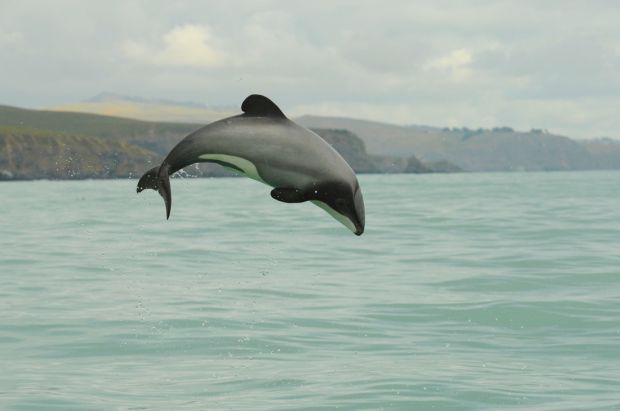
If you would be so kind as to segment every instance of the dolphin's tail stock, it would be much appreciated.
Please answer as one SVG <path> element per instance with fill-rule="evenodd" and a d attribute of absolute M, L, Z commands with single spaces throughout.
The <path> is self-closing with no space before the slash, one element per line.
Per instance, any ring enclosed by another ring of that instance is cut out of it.
<path fill-rule="evenodd" d="M 139 193 L 145 189 L 152 189 L 156 191 L 161 195 L 165 202 L 167 219 L 169 218 L 171 207 L 171 192 L 169 176 L 169 172 L 170 166 L 164 162 L 161 166 L 155 167 L 146 172 L 140 179 L 137 186 L 137 193 Z"/>

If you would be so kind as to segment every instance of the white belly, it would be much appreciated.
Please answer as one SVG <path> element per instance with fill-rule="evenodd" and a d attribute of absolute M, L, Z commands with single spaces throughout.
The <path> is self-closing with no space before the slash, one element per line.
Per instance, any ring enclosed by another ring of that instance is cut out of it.
<path fill-rule="evenodd" d="M 260 176 L 255 165 L 250 161 L 246 159 L 239 157 L 230 155 L 222 154 L 204 154 L 199 156 L 200 159 L 207 160 L 213 160 L 221 162 L 230 164 L 236 167 L 240 170 L 248 177 L 263 183 L 267 184 Z M 233 169 L 235 171 L 239 170 Z"/>
<path fill-rule="evenodd" d="M 199 156 L 200 159 L 207 160 L 213 160 L 219 162 L 230 164 L 238 169 L 229 168 L 237 172 L 240 170 L 248 177 L 265 184 L 270 185 L 261 178 L 255 165 L 250 160 L 235 156 L 223 154 L 204 154 Z M 335 219 L 355 233 L 356 230 L 355 226 L 351 220 L 330 207 L 326 203 L 316 200 L 311 200 L 312 203 L 323 209 Z"/>

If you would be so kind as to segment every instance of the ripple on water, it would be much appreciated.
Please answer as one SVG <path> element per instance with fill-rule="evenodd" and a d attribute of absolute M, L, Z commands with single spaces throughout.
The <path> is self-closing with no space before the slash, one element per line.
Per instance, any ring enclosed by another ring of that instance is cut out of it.
<path fill-rule="evenodd" d="M 135 181 L 44 182 L 0 184 L 3 206 L 0 245 L 0 408 L 13 410 L 310 409 L 529 409 L 533 410 L 610 409 L 620 408 L 620 359 L 618 355 L 620 304 L 618 234 L 618 173 L 520 173 L 416 176 L 361 176 L 367 208 L 367 230 L 357 238 L 311 204 L 287 205 L 271 201 L 267 188 L 243 179 L 174 180 L 175 207 L 170 221 L 165 221 L 161 199 L 154 193 L 135 196 Z"/>

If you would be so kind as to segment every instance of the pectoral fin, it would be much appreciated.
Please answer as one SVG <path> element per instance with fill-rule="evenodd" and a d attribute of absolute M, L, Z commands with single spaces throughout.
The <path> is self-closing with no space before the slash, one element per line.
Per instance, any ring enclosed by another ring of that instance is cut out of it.
<path fill-rule="evenodd" d="M 272 190 L 271 193 L 272 198 L 282 202 L 289 203 L 298 203 L 302 202 L 307 201 L 307 199 L 303 192 L 297 189 L 291 188 L 285 188 L 277 187 Z"/>

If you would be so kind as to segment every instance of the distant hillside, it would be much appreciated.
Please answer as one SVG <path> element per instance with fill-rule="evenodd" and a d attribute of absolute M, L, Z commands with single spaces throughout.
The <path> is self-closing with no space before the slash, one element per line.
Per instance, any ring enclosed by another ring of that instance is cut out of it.
<path fill-rule="evenodd" d="M 213 109 L 194 102 L 177 102 L 165 100 L 151 100 L 110 93 L 102 93 L 86 101 L 56 106 L 51 109 L 55 111 L 81 112 L 111 116 L 124 117 L 146 121 L 206 124 L 224 118 L 233 114 L 237 110 L 231 109 Z"/>
<path fill-rule="evenodd" d="M 607 138 L 586 140 L 579 143 L 592 155 L 592 156 L 598 169 L 620 169 L 620 141 Z"/>
<path fill-rule="evenodd" d="M 173 106 L 181 108 L 183 107 L 190 108 L 208 108 L 203 104 L 192 101 L 179 101 L 164 99 L 150 99 L 142 97 L 125 95 L 113 92 L 102 92 L 94 96 L 82 101 L 92 103 L 115 102 L 131 102 L 152 105 L 162 105 Z"/>
<path fill-rule="evenodd" d="M 403 126 L 359 119 L 311 116 L 303 116 L 294 120 L 309 128 L 325 130 L 346 130 L 362 139 L 376 168 L 384 172 L 402 172 L 406 170 L 423 170 L 412 163 L 408 165 L 408 159 L 412 156 L 427 165 L 434 164 L 433 171 L 452 171 L 456 170 L 475 171 L 534 171 L 620 168 L 620 152 L 617 145 L 606 140 L 580 141 L 538 130 L 516 131 L 509 127 L 499 127 L 491 129 L 444 128 L 425 126 Z M 95 104 L 98 110 L 106 104 L 115 105 L 117 111 L 97 111 L 149 119 L 194 121 L 198 124 L 205 124 L 212 120 L 209 114 L 199 110 L 211 110 L 224 115 L 231 114 L 237 109 L 209 109 L 198 103 L 149 100 L 109 93 L 103 93 L 86 103 L 80 103 L 72 108 L 82 110 L 92 110 L 79 104 Z M 147 140 L 142 133 L 140 142 L 136 139 L 130 141 L 160 152 L 176 137 L 172 136 L 167 140 L 158 137 L 157 143 Z M 193 118 L 192 110 L 198 110 L 197 116 Z M 165 107 L 164 113 L 158 109 L 160 105 Z M 161 135 L 161 131 L 153 131 L 157 136 Z M 145 112 L 139 114 L 136 107 Z"/>
<path fill-rule="evenodd" d="M 417 138 L 423 136 L 429 132 L 433 133 L 436 129 L 431 129 L 424 127 L 407 127 L 373 121 L 334 117 L 310 116 L 302 116 L 294 120 L 304 126 L 310 128 L 323 128 L 344 129 L 348 130 L 357 135 L 364 140 L 369 153 L 379 155 L 406 157 L 410 155 L 415 154 L 411 147 L 413 135 Z"/>
<path fill-rule="evenodd" d="M 351 131 L 363 139 L 369 152 L 374 155 L 407 157 L 413 155 L 428 163 L 447 162 L 467 171 L 537 171 L 620 168 L 620 151 L 615 151 L 616 146 L 608 142 L 582 142 L 536 130 L 528 132 L 519 132 L 507 127 L 473 130 L 465 128 L 457 129 L 416 126 L 400 126 L 369 121 L 332 117 L 305 116 L 296 120 L 306 127 L 314 127 L 343 128 Z"/>
<path fill-rule="evenodd" d="M 522 132 L 506 127 L 489 129 L 443 128 L 420 126 L 401 126 L 356 119 L 305 116 L 295 120 L 316 131 L 342 154 L 357 172 L 402 173 L 473 171 L 532 171 L 610 169 L 620 169 L 620 141 L 605 139 L 579 141 L 537 130 Z M 141 148 L 162 157 L 183 137 L 207 123 L 190 124 L 186 123 L 153 122 L 83 113 L 29 110 L 0 106 L 0 127 L 24 128 L 42 130 L 50 135 L 54 133 L 71 136 L 91 137 Z M 202 175 L 220 175 L 225 172 L 217 166 L 200 166 L 198 173 Z"/>
<path fill-rule="evenodd" d="M 446 160 L 455 164 L 466 170 L 481 171 L 543 171 L 588 169 L 596 168 L 596 163 L 589 152 L 576 141 L 560 136 L 536 133 L 525 133 L 510 131 L 485 130 L 471 136 L 467 136 L 461 132 L 443 132 L 435 144 L 416 144 L 416 152 L 424 159 L 433 161 Z"/>

